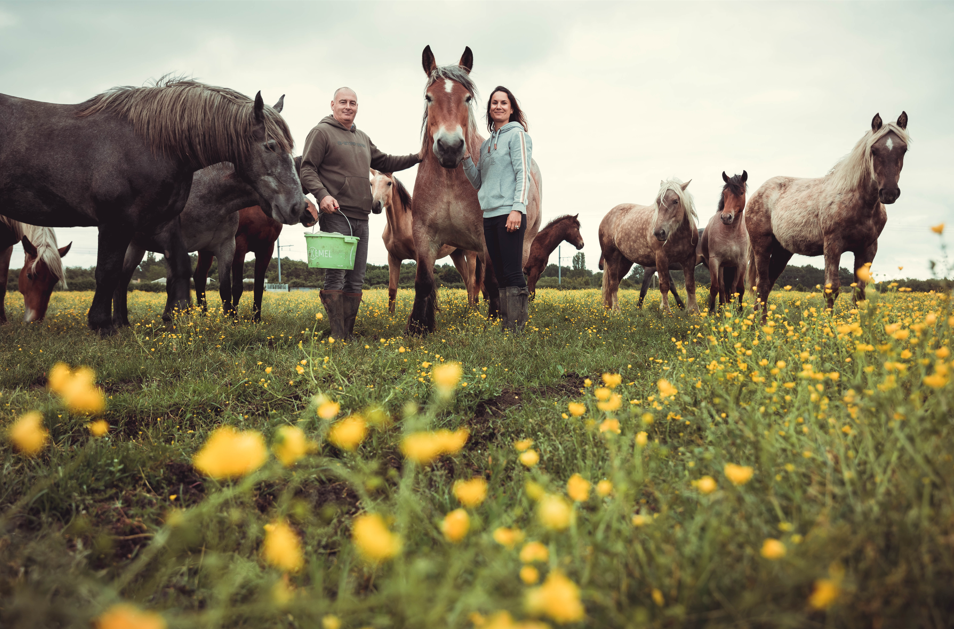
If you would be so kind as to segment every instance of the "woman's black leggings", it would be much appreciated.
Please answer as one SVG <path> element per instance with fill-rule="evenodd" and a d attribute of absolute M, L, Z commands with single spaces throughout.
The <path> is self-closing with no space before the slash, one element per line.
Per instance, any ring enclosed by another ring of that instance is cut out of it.
<path fill-rule="evenodd" d="M 509 233 L 506 228 L 507 215 L 483 219 L 484 235 L 487 248 L 497 281 L 501 288 L 510 286 L 517 287 L 527 287 L 522 267 L 523 259 L 524 236 L 526 229 L 526 215 L 521 213 L 521 224 L 519 230 Z"/>

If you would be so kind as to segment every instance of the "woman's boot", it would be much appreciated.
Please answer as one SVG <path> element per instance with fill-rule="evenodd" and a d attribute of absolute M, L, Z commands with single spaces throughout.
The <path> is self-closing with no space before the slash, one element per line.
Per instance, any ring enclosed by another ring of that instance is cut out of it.
<path fill-rule="evenodd" d="M 514 334 L 518 334 L 522 332 L 528 319 L 529 301 L 529 291 L 527 287 L 511 287 L 503 289 L 501 304 L 506 303 L 506 311 L 508 315 L 503 324 L 502 328 L 511 330 Z"/>

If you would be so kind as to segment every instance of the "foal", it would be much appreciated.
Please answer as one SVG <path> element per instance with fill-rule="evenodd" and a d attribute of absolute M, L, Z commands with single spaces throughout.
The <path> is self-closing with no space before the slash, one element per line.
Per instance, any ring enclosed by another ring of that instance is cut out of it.
<path fill-rule="evenodd" d="M 743 171 L 742 175 L 735 175 L 730 178 L 723 171 L 722 176 L 725 183 L 721 195 L 717 211 L 711 218 L 700 239 L 701 255 L 710 272 L 711 282 L 708 306 L 711 313 L 715 310 L 715 300 L 718 293 L 720 305 L 730 303 L 732 294 L 737 293 L 740 311 L 745 288 L 744 282 L 748 253 L 748 238 L 743 217 L 746 199 L 747 172 Z"/>
<path fill-rule="evenodd" d="M 565 241 L 581 250 L 584 246 L 584 242 L 580 232 L 581 225 L 577 215 L 572 216 L 568 215 L 561 216 L 551 221 L 536 236 L 531 244 L 529 256 L 522 270 L 526 274 L 531 301 L 535 296 L 535 286 L 546 267 L 550 255 L 561 242 Z"/>

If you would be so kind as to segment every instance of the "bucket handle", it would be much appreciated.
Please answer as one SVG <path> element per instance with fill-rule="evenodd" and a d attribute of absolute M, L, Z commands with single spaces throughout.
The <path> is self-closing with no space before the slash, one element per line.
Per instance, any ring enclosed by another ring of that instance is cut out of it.
<path fill-rule="evenodd" d="M 353 228 L 351 224 L 346 215 L 345 215 L 341 212 L 339 207 L 339 212 L 341 216 L 345 218 L 348 223 L 351 234 L 349 235 L 353 236 Z M 312 230 L 311 234 L 315 232 L 315 227 L 318 226 L 318 222 L 317 222 L 312 226 Z M 319 233 L 320 231 L 320 226 L 319 228 Z M 320 215 L 320 210 L 319 213 Z"/>

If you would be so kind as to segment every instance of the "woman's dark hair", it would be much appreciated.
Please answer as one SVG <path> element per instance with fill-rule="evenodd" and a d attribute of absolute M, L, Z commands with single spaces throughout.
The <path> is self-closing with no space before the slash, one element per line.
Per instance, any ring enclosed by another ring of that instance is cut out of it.
<path fill-rule="evenodd" d="M 487 106 L 486 117 L 488 125 L 488 132 L 494 133 L 494 122 L 491 116 L 491 103 L 496 92 L 504 92 L 511 104 L 512 110 L 509 120 L 511 122 L 515 121 L 520 123 L 527 132 L 528 128 L 525 116 L 517 100 L 508 88 L 501 86 L 497 86 L 491 93 Z"/>

